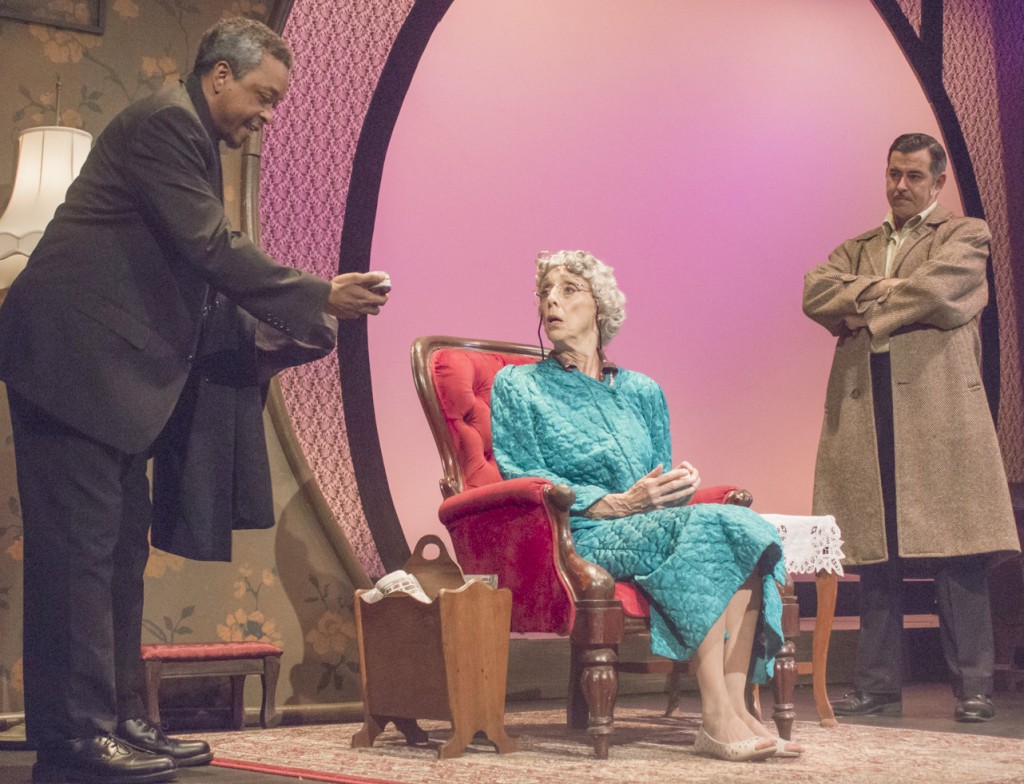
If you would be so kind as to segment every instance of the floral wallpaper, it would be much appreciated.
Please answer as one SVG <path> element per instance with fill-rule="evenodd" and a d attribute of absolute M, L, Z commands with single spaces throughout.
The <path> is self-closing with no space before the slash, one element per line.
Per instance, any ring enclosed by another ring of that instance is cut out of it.
<path fill-rule="evenodd" d="M 255 639 L 284 647 L 277 705 L 348 702 L 361 699 L 352 608 L 353 584 L 321 533 L 313 509 L 306 503 L 268 419 L 266 423 L 278 524 L 273 530 L 236 532 L 232 563 L 198 563 L 153 550 L 147 569 L 144 642 L 204 642 Z M 104 34 L 93 34 L 0 18 L 0 49 L 3 53 L 3 78 L 0 82 L 0 206 L 5 205 L 15 178 L 18 133 L 27 128 L 58 123 L 86 130 L 95 137 L 123 107 L 188 73 L 202 32 L 225 15 L 266 19 L 274 0 L 107 0 Z M 0 714 L 23 710 L 23 687 L 21 675 L 22 527 L 15 475 L 14 451 L 5 389 L 0 384 Z M 225 199 L 230 219 L 238 226 L 240 155 L 225 153 Z M 210 693 L 191 694 L 183 681 L 168 681 L 161 696 L 161 708 L 174 707 L 176 699 L 218 699 Z M 68 0 L 45 0 L 48 9 L 78 18 L 87 13 L 85 3 Z M 259 680 L 248 678 L 247 705 L 259 706 Z"/>

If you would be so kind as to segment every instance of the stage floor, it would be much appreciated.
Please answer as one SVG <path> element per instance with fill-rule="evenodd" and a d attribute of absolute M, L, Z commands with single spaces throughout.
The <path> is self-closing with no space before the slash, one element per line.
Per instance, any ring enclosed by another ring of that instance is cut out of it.
<path fill-rule="evenodd" d="M 952 721 L 954 701 L 946 684 L 930 683 L 909 685 L 904 692 L 904 717 L 898 718 L 840 719 L 844 723 L 872 726 L 1024 739 L 1024 692 L 998 692 L 994 698 L 998 713 L 994 721 L 981 724 L 962 724 Z M 298 781 L 294 778 L 208 766 L 180 771 L 176 780 L 185 784 L 283 784 Z M 0 750 L 0 784 L 29 784 L 34 752 Z M 795 696 L 798 721 L 812 721 L 816 716 L 810 686 L 799 686 Z M 664 695 L 623 695 L 619 701 L 622 706 L 658 710 L 664 703 Z M 509 712 L 549 709 L 559 706 L 551 701 L 509 703 Z M 695 712 L 698 708 L 696 694 L 684 696 L 683 710 Z M 842 686 L 832 685 L 830 693 L 834 698 L 842 695 Z"/>

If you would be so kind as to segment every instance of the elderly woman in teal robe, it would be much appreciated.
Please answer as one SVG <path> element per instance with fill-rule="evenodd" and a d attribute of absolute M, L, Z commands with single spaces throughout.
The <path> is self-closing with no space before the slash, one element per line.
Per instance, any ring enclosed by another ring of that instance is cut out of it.
<path fill-rule="evenodd" d="M 745 688 L 748 678 L 761 683 L 770 675 L 775 654 L 782 645 L 780 600 L 775 582 L 786 579 L 780 540 L 773 526 L 748 508 L 715 504 L 687 505 L 700 483 L 699 473 L 689 462 L 672 462 L 668 409 L 662 389 L 645 374 L 618 368 L 604 356 L 603 347 L 616 335 L 624 319 L 624 300 L 611 268 L 583 250 L 538 255 L 536 281 L 541 324 L 553 347 L 548 357 L 535 364 L 504 367 L 495 378 L 491 397 L 494 454 L 504 477 L 540 476 L 576 491 L 570 519 L 575 548 L 585 558 L 606 568 L 616 580 L 634 580 L 651 602 L 651 644 L 654 654 L 692 662 L 700 690 L 702 722 L 695 745 L 698 752 L 726 760 L 759 760 L 775 754 L 794 756 L 802 750 L 799 744 L 777 740 L 746 707 Z"/>

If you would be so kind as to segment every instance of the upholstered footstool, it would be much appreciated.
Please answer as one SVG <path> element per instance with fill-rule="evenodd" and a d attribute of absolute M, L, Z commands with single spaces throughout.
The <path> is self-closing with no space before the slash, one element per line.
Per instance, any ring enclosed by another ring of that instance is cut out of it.
<path fill-rule="evenodd" d="M 263 728 L 276 726 L 280 720 L 275 707 L 276 686 L 280 669 L 280 659 L 284 651 L 275 645 L 259 642 L 234 642 L 230 643 L 164 644 L 143 645 L 141 652 L 145 675 L 147 712 L 151 721 L 160 724 L 159 699 L 160 680 L 167 678 L 226 676 L 230 678 L 232 689 L 232 728 L 241 729 L 244 724 L 244 682 L 247 675 L 260 674 L 263 690 L 260 723 Z"/>

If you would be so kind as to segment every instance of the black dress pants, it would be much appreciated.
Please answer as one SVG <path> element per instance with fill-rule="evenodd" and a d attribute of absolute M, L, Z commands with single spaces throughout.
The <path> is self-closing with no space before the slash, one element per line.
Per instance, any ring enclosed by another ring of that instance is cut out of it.
<path fill-rule="evenodd" d="M 899 694 L 903 679 L 902 637 L 907 563 L 899 557 L 896 503 L 895 458 L 891 374 L 889 353 L 871 356 L 872 389 L 889 561 L 860 568 L 860 628 L 854 683 L 856 690 L 874 694 Z M 952 686 L 957 698 L 991 693 L 994 667 L 994 647 L 985 556 L 934 559 L 933 573 L 940 625 L 940 638 L 945 659 L 952 676 Z"/>
<path fill-rule="evenodd" d="M 67 739 L 114 732 L 117 721 L 144 716 L 140 654 L 144 572 L 148 556 L 148 536 L 151 514 L 145 454 L 130 455 L 90 439 L 34 406 L 12 389 L 8 389 L 24 530 L 24 674 L 27 739 L 39 748 Z"/>

